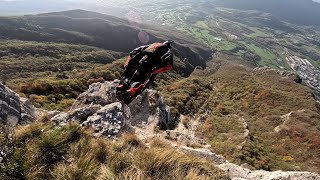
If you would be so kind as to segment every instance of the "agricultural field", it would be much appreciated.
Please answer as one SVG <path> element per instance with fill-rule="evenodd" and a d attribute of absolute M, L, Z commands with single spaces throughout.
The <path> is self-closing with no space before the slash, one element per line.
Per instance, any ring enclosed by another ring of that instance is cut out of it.
<path fill-rule="evenodd" d="M 235 56 L 242 59 L 246 62 L 251 62 L 255 66 L 267 66 L 275 69 L 292 70 L 286 61 L 286 56 L 295 55 L 307 59 L 320 69 L 320 53 L 317 49 L 319 48 L 320 30 L 316 27 L 296 25 L 281 21 L 268 14 L 255 11 L 246 11 L 217 7 L 214 3 L 203 0 L 195 2 L 193 1 L 172 1 L 162 0 L 153 3 L 151 2 L 138 1 L 133 4 L 128 1 L 122 2 L 115 2 L 115 6 L 133 7 L 141 22 L 153 24 L 156 22 L 163 27 L 174 28 L 179 30 L 201 41 L 211 48 L 217 50 L 217 52 Z"/>

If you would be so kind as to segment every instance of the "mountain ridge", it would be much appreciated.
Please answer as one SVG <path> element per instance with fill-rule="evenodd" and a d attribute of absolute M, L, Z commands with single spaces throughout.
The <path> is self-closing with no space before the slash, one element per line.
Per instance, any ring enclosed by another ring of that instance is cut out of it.
<path fill-rule="evenodd" d="M 113 135 L 123 121 L 116 121 L 124 117 L 117 112 L 123 104 L 116 102 L 110 105 L 109 101 L 118 101 L 111 98 L 116 81 L 110 89 L 103 86 L 110 81 L 121 78 L 126 54 L 117 51 L 127 52 L 142 44 L 137 34 L 143 30 L 149 34 L 150 41 L 176 37 L 174 66 L 174 70 L 158 76 L 151 88 L 158 90 L 170 107 L 170 113 L 167 110 L 167 106 L 161 105 L 160 110 L 152 109 L 153 105 L 159 103 L 156 96 L 149 99 L 143 95 L 136 100 L 144 99 L 143 103 L 133 104 L 134 111 L 140 110 L 144 112 L 151 108 L 151 112 L 162 114 L 164 118 L 171 113 L 172 117 L 164 120 L 179 122 L 178 127 L 172 131 L 172 126 L 154 126 L 155 121 L 141 123 L 141 128 L 145 125 L 153 125 L 139 130 L 139 138 L 162 134 L 165 140 L 178 145 L 193 147 L 207 147 L 212 151 L 224 155 L 228 161 L 238 164 L 227 169 L 235 174 L 240 170 L 242 174 L 235 177 L 246 178 L 265 175 L 263 170 L 258 173 L 250 174 L 254 169 L 273 170 L 299 170 L 319 172 L 319 154 L 317 150 L 319 145 L 319 107 L 310 90 L 301 84 L 301 79 L 295 73 L 284 70 L 285 58 L 296 53 L 292 50 L 283 55 L 283 48 L 278 48 L 279 52 L 278 56 L 273 55 L 269 42 L 274 42 L 273 46 L 279 46 L 280 41 L 293 41 L 291 46 L 299 46 L 295 36 L 287 32 L 273 33 L 273 29 L 266 31 L 229 20 L 231 18 L 201 19 L 204 15 L 188 19 L 192 26 L 186 24 L 190 29 L 177 32 L 169 29 L 173 26 L 165 25 L 161 28 L 142 25 L 124 20 L 119 22 L 111 17 L 79 10 L 20 17 L 0 18 L 0 31 L 4 36 L 4 41 L 0 42 L 0 72 L 10 72 L 15 75 L 15 79 L 11 79 L 9 74 L 6 84 L 17 89 L 21 95 L 29 97 L 36 107 L 52 110 L 59 110 L 64 112 L 50 112 L 50 117 L 40 118 L 40 122 L 30 126 L 31 135 L 26 133 L 28 152 L 38 152 L 38 146 L 43 147 L 43 142 L 62 142 L 63 151 L 54 152 L 60 154 L 57 159 L 41 159 L 40 165 L 43 161 L 50 163 L 60 161 L 61 154 L 66 155 L 65 143 L 70 141 L 70 137 L 75 137 L 74 142 L 80 146 L 82 141 L 78 142 L 78 126 L 71 125 L 71 130 L 76 136 L 69 136 L 69 125 L 61 130 L 53 128 L 50 123 L 46 124 L 53 114 L 58 115 L 55 119 L 62 118 L 61 125 L 72 119 L 76 119 L 93 127 L 100 134 Z M 154 172 L 154 169 L 144 169 L 136 164 L 136 159 L 129 157 L 132 149 L 137 150 L 130 145 L 141 147 L 134 137 L 130 142 L 129 148 L 121 139 L 120 144 L 110 145 L 112 152 L 129 161 L 118 160 L 126 165 L 133 164 L 145 172 Z M 81 162 L 63 159 L 59 166 L 45 166 L 55 168 L 55 177 L 59 176 L 60 172 L 67 169 L 73 172 L 72 168 L 79 169 Z M 193 39 L 210 39 L 212 45 L 211 50 Z M 267 17 L 267 26 L 273 19 L 269 16 L 260 15 L 256 18 L 249 13 L 257 21 Z M 302 63 L 311 65 L 318 62 L 300 59 Z M 111 159 L 111 173 L 119 174 L 115 169 Z M 140 113 L 134 120 L 147 120 Z M 113 36 L 118 39 L 118 45 L 111 41 Z M 29 132 L 29 127 L 24 127 L 22 133 Z M 281 36 L 289 36 L 289 39 L 276 39 Z M 211 57 L 216 48 L 220 48 L 218 53 Z M 219 32 L 209 31 L 215 27 L 219 28 Z M 183 32 L 191 32 L 196 37 L 188 37 L 189 34 Z M 259 66 L 268 66 L 283 70 L 277 70 Z M 237 13 L 226 9 L 222 9 L 227 13 Z M 51 169 L 44 169 L 50 177 Z M 38 129 L 49 129 L 45 132 L 39 132 Z M 31 161 L 26 163 L 37 164 L 37 160 Z M 124 28 L 116 35 L 117 28 Z M 225 40 L 217 38 L 222 34 L 222 38 L 230 38 Z M 67 139 L 58 140 L 63 136 L 68 137 Z M 258 47 L 262 43 L 266 49 Z M 94 154 L 90 160 L 96 161 Z M 248 38 L 247 43 L 241 38 Z M 249 67 L 242 60 L 248 61 Z M 126 41 L 127 37 L 134 41 Z M 82 96 L 78 94 L 88 91 Z M 99 124 L 103 120 L 106 124 Z M 197 151 L 193 153 L 204 154 Z M 279 66 L 273 66 L 272 62 Z M 214 154 L 211 158 L 217 158 Z M 78 96 L 77 102 L 73 103 Z M 92 18 L 88 19 L 90 13 Z M 107 50 L 112 49 L 118 52 Z M 135 172 L 140 170 L 130 170 Z"/>
<path fill-rule="evenodd" d="M 122 20 L 116 17 L 101 14 L 82 10 L 75 10 L 73 11 L 68 11 L 18 17 L 0 17 L 0 32 L 2 40 L 0 44 L 0 72 L 1 70 L 0 80 L 7 83 L 11 88 L 32 97 L 32 101 L 38 107 L 45 107 L 49 109 L 57 108 L 61 110 L 69 106 L 74 98 L 92 83 L 116 78 L 120 78 L 123 68 L 122 64 L 125 59 L 125 55 L 138 46 L 146 44 L 139 39 L 139 33 L 143 32 L 149 38 L 147 43 L 160 42 L 173 38 L 176 41 L 174 50 L 175 58 L 175 69 L 178 74 L 170 74 L 175 77 L 184 76 L 188 76 L 193 70 L 197 66 L 205 67 L 213 52 L 202 44 L 193 39 L 179 32 L 174 31 L 170 34 L 157 27 L 151 28 L 145 25 L 133 26 L 126 20 Z M 91 14 L 92 19 L 82 18 L 89 16 Z"/>
<path fill-rule="evenodd" d="M 138 35 L 142 32 L 148 32 L 145 35 L 149 43 L 168 40 L 168 35 L 161 32 L 161 29 L 156 30 L 151 28 L 152 33 L 148 33 L 149 27 L 144 28 L 144 26 L 138 27 L 131 25 L 129 21 L 112 16 L 92 12 L 83 10 L 72 10 L 60 12 L 32 15 L 10 19 L 0 18 L 2 26 L 0 29 L 2 36 L 9 38 L 24 40 L 34 40 L 45 41 L 77 43 L 94 46 L 120 52 L 129 52 L 136 47 L 144 44 Z M 177 39 L 176 48 L 179 53 L 181 58 L 186 58 L 191 60 L 197 58 L 191 63 L 195 66 L 205 66 L 205 62 L 210 58 L 212 52 L 200 43 L 194 40 L 183 40 L 183 38 Z M 67 36 L 69 35 L 68 31 L 78 33 L 74 40 L 70 40 Z M 91 15 L 97 18 L 95 19 L 83 19 L 83 18 Z M 6 26 L 13 28 L 19 28 L 17 29 L 12 29 L 15 31 L 6 30 Z M 201 54 L 196 53 L 197 49 L 203 49 Z M 194 51 L 192 46 L 198 46 Z M 88 36 L 85 37 L 81 36 L 81 33 Z M 87 23 L 86 27 L 82 26 Z M 173 35 L 176 32 L 172 32 Z M 114 39 L 111 42 L 110 39 Z"/>
<path fill-rule="evenodd" d="M 221 2 L 218 1 L 219 5 L 226 7 L 238 9 L 249 10 L 257 10 L 270 13 L 287 21 L 298 24 L 303 25 L 313 25 L 320 26 L 320 21 L 318 17 L 320 16 L 320 4 L 311 0 L 285 0 L 279 1 L 275 0 L 263 1 L 248 0 L 244 0 L 234 1 L 229 0 Z"/>
<path fill-rule="evenodd" d="M 255 10 L 259 10 L 271 13 L 281 18 L 291 22 L 294 22 L 301 25 L 315 25 L 320 26 L 320 21 L 316 18 L 319 17 L 319 11 L 320 3 L 312 0 L 294 0 L 278 1 L 274 0 L 270 1 L 265 1 L 243 0 L 238 1 L 226 0 L 228 1 L 215 0 L 214 4 L 224 7 L 229 7 L 238 9 Z M 98 10 L 101 12 L 109 12 L 115 15 L 121 15 L 109 8 L 110 4 L 100 4 L 88 3 L 83 1 L 79 2 L 69 1 L 62 1 L 58 3 L 47 1 L 42 2 L 44 3 L 39 3 L 31 1 L 27 2 L 30 5 L 25 5 L 26 2 L 22 2 L 11 1 L 1 2 L 3 7 L 0 12 L 7 12 L 6 14 L 25 14 L 31 14 L 43 12 L 65 10 L 75 9 L 75 8 L 92 10 Z M 116 6 L 120 3 L 115 1 L 111 2 L 112 8 L 118 8 L 119 12 L 122 7 Z M 126 5 L 132 6 L 132 2 L 128 1 L 125 1 Z M 301 19 L 301 15 L 305 17 L 305 20 Z M 51 3 L 51 6 L 47 5 Z M 137 3 L 139 4 L 139 0 Z"/>

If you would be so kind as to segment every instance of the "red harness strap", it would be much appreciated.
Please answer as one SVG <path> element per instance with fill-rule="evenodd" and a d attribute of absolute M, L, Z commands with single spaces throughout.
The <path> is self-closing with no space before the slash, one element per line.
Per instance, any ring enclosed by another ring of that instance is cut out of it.
<path fill-rule="evenodd" d="M 157 70 L 152 72 L 152 74 L 156 74 L 161 73 L 168 71 L 169 71 L 173 68 L 172 65 L 170 65 L 166 67 L 163 67 Z"/>
<path fill-rule="evenodd" d="M 142 84 L 140 85 L 136 88 L 131 88 L 127 91 L 129 92 L 131 96 L 133 96 L 142 89 L 145 85 L 146 84 Z"/>

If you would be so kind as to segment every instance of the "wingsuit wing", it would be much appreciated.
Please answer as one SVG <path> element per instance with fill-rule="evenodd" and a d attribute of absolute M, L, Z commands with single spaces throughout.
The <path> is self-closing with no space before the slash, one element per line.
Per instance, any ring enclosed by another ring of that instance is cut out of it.
<path fill-rule="evenodd" d="M 125 63 L 124 64 L 125 71 L 124 72 L 123 77 L 129 77 L 133 76 L 134 73 L 138 67 L 139 63 L 140 60 L 142 59 L 144 55 L 143 51 L 150 46 L 148 46 L 148 45 L 146 46 L 141 46 L 137 48 L 130 52 L 130 53 Z"/>
<path fill-rule="evenodd" d="M 165 72 L 171 70 L 173 67 L 173 56 L 171 50 L 172 46 L 165 43 L 156 43 L 149 45 L 145 46 L 141 46 L 133 50 L 129 55 L 124 65 L 125 69 L 122 80 L 117 89 L 117 98 L 120 100 L 124 100 L 125 103 L 130 103 L 133 99 L 135 97 L 146 89 L 155 78 L 157 74 Z"/>
<path fill-rule="evenodd" d="M 172 49 L 168 49 L 167 53 L 166 53 L 161 57 L 161 61 L 160 66 L 159 66 L 152 71 L 152 74 L 156 74 L 163 73 L 169 71 L 173 69 L 173 56 L 171 50 Z"/>
<path fill-rule="evenodd" d="M 145 51 L 146 51 L 153 55 L 152 60 L 153 68 L 151 74 L 157 74 L 165 72 L 171 70 L 173 67 L 173 55 L 171 49 L 166 44 L 160 43 L 156 43 L 146 49 Z"/>

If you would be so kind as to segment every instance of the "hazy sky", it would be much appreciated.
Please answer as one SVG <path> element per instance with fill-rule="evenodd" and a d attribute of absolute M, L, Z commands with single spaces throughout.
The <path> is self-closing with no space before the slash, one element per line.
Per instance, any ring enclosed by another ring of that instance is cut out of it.
<path fill-rule="evenodd" d="M 116 9 L 119 8 L 117 5 L 122 2 L 135 2 L 136 0 L 106 0 L 0 0 L 0 15 L 17 15 L 47 12 L 55 11 L 59 11 L 75 9 L 83 9 L 95 11 L 100 12 L 107 12 L 110 14 L 117 15 Z M 320 0 L 312 0 L 319 3 L 320 3 Z M 256 0 L 259 1 L 269 1 L 267 0 Z M 306 1 L 308 0 L 301 0 Z M 149 0 L 144 0 L 147 1 Z M 193 0 L 196 1 L 198 0 Z"/>
<path fill-rule="evenodd" d="M 63 1 L 68 1 L 71 2 L 69 1 L 73 2 L 71 1 L 76 2 L 82 1 L 84 2 L 87 0 L 60 0 Z M 27 0 L 0 0 L 0 2 L 3 1 L 29 1 Z M 314 0 L 312 1 L 319 2 L 320 4 L 320 0 Z M 38 0 L 39 1 L 45 1 L 43 0 Z M 33 1 L 37 1 L 37 0 L 33 0 Z M 99 0 L 95 0 L 98 1 L 99 3 Z"/>
<path fill-rule="evenodd" d="M 64 10 L 81 8 L 86 7 L 87 4 L 85 0 L 0 0 L 0 14 L 16 14 L 33 13 L 46 12 L 51 11 Z"/>

